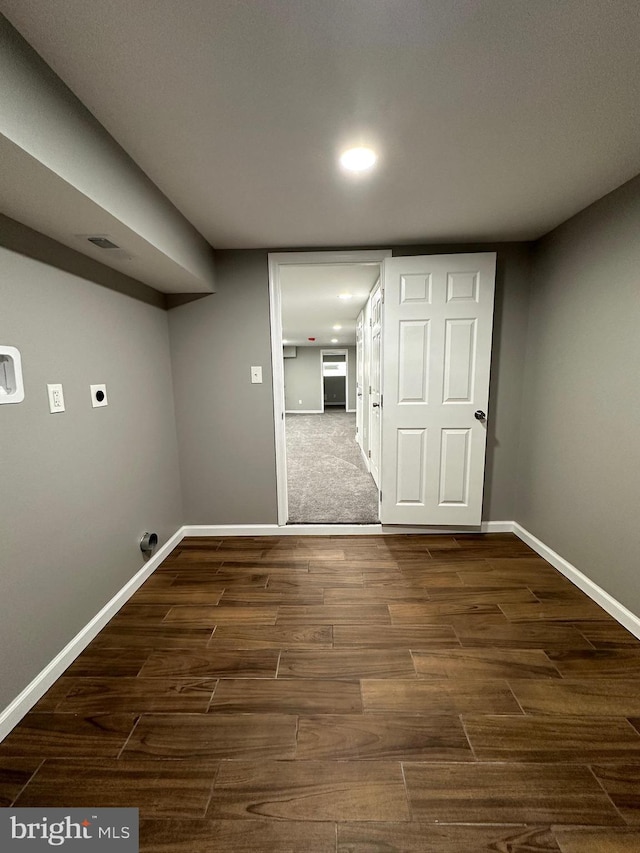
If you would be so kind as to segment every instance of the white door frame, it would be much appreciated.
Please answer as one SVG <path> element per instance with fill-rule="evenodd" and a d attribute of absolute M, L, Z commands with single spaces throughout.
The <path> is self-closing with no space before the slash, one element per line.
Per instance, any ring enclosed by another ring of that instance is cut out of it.
<path fill-rule="evenodd" d="M 370 325 L 368 330 L 369 338 L 369 362 L 368 425 L 368 441 L 369 471 L 379 492 L 381 487 L 382 433 L 382 423 L 381 406 L 383 394 L 384 366 L 383 347 L 383 305 L 384 299 L 383 274 L 381 269 L 381 275 L 371 291 L 368 302 L 369 309 Z M 375 352 L 373 341 L 374 294 L 377 294 L 379 338 L 377 353 L 377 366 L 373 357 Z M 377 370 L 378 386 L 375 394 L 372 387 L 372 376 Z M 377 449 L 377 460 L 373 451 L 373 435 L 376 435 Z M 373 406 L 378 406 L 375 419 Z M 377 395 L 377 402 L 370 402 Z M 376 371 L 371 369 L 375 364 Z M 377 428 L 375 423 L 377 418 Z"/>
<path fill-rule="evenodd" d="M 390 249 L 383 250 L 268 253 L 271 344 L 273 388 L 277 502 L 277 517 L 278 525 L 286 525 L 288 518 L 284 384 L 284 372 L 282 350 L 282 332 L 280 268 L 289 265 L 301 265 L 382 263 L 385 258 L 393 256 Z"/>

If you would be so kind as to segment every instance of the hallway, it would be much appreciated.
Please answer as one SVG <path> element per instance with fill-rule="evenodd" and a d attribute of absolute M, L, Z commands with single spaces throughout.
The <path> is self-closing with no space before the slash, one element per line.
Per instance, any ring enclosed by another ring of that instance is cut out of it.
<path fill-rule="evenodd" d="M 286 414 L 286 434 L 289 523 L 340 523 L 363 524 L 378 523 L 378 491 L 372 478 L 366 469 L 359 447 L 355 440 L 356 428 L 355 413 L 329 409 L 322 414 Z"/>

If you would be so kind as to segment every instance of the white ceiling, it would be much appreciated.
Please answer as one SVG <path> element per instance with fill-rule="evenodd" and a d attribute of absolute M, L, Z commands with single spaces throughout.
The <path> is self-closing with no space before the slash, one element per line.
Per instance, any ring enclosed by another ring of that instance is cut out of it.
<path fill-rule="evenodd" d="M 211 0 L 100 0 L 0 0 L 1 10 L 166 195 L 216 248 L 387 245 L 394 243 L 529 239 L 538 237 L 640 171 L 640 61 L 640 17 L 637 0 Z M 348 181 L 336 167 L 337 152 L 354 143 L 370 143 L 380 152 L 379 168 L 368 178 Z"/>
<path fill-rule="evenodd" d="M 308 346 L 338 346 L 355 345 L 355 321 L 379 275 L 379 264 L 324 264 L 319 266 L 305 265 L 288 265 L 280 267 L 280 276 L 283 336 L 289 345 Z M 339 295 L 348 293 L 353 297 L 349 300 L 340 299 Z M 333 330 L 333 325 L 341 325 L 341 330 Z M 309 341 L 309 337 L 313 337 L 316 341 Z M 331 339 L 338 339 L 334 344 Z"/>

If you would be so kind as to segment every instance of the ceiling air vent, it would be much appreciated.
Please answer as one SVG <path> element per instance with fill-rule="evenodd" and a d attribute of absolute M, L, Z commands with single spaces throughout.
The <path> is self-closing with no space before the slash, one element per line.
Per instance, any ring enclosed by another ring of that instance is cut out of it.
<path fill-rule="evenodd" d="M 106 249 L 118 249 L 121 248 L 106 237 L 102 236 L 90 236 L 86 239 L 90 242 L 99 248 Z"/>
<path fill-rule="evenodd" d="M 94 247 L 101 250 L 106 250 L 102 259 L 105 263 L 109 263 L 109 260 L 124 261 L 128 261 L 133 260 L 134 256 L 127 250 L 121 247 L 113 241 L 109 235 L 104 233 L 91 235 L 83 234 L 73 235 L 85 244 L 88 242 Z"/>

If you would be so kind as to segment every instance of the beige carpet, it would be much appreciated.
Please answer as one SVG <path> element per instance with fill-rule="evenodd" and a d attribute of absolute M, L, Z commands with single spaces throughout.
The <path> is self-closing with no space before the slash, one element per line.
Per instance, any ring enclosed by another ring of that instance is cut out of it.
<path fill-rule="evenodd" d="M 342 411 L 328 411 L 323 414 L 314 415 L 294 414 L 286 416 L 289 523 L 378 523 L 378 492 L 373 480 L 367 471 L 355 438 L 355 414 Z"/>

